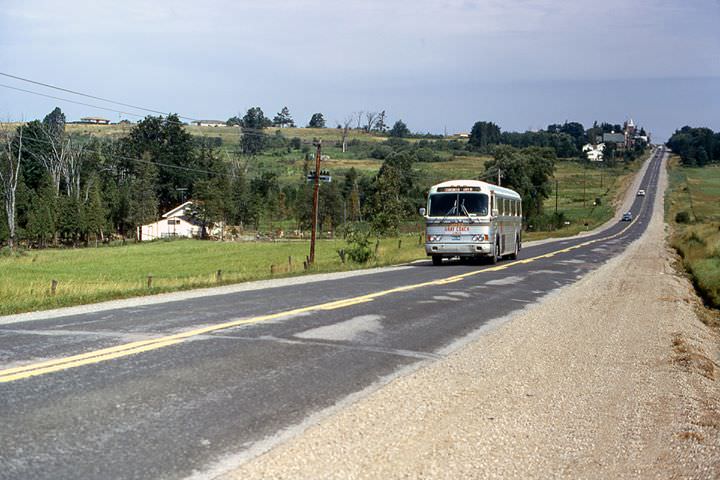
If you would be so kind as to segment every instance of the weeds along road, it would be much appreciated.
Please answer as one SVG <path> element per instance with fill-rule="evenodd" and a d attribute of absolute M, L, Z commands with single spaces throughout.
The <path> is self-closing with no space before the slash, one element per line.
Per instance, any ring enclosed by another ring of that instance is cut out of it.
<path fill-rule="evenodd" d="M 268 288 L 118 309 L 24 321 L 14 318 L 0 319 L 0 478 L 182 478 L 195 474 L 202 477 L 261 453 L 314 421 L 408 371 L 447 355 L 459 344 L 563 286 L 571 284 L 622 251 L 643 233 L 652 212 L 662 152 L 653 154 L 639 186 L 648 194 L 633 201 L 634 222 L 621 222 L 595 234 L 525 248 L 518 261 L 506 261 L 492 267 L 451 263 L 435 268 L 428 262 L 352 276 L 338 275 L 328 279 Z"/>

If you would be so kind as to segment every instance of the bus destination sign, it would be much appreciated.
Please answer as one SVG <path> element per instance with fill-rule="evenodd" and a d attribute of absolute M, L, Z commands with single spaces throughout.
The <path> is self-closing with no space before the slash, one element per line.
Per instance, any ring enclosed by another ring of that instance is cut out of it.
<path fill-rule="evenodd" d="M 481 191 L 481 187 L 463 186 L 453 186 L 449 187 L 439 187 L 436 192 L 477 192 Z"/>

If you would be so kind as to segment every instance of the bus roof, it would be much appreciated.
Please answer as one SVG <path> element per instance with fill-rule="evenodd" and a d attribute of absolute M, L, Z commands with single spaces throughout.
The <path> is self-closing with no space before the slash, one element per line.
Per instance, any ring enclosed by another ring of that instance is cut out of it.
<path fill-rule="evenodd" d="M 477 180 L 449 180 L 451 181 L 442 182 L 431 187 L 429 193 L 436 193 L 438 189 L 456 187 L 473 187 L 480 188 L 480 191 L 486 193 L 495 192 L 508 197 L 520 200 L 521 198 L 519 194 L 513 190 Z"/>

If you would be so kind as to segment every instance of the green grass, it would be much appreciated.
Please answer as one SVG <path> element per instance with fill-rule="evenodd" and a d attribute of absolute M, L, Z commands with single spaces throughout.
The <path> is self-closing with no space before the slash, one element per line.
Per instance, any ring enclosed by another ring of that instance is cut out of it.
<path fill-rule="evenodd" d="M 7 314 L 89 303 L 107 300 L 224 284 L 302 274 L 304 257 L 309 253 L 309 241 L 261 242 L 218 242 L 191 240 L 178 240 L 112 247 L 30 251 L 14 256 L 0 257 L 0 314 Z M 424 249 L 418 242 L 418 236 L 414 234 L 396 238 L 382 239 L 376 259 L 367 264 L 341 263 L 337 250 L 347 246 L 343 240 L 320 240 L 317 245 L 315 266 L 311 268 L 311 273 L 348 270 L 401 263 L 424 257 Z M 52 279 L 59 281 L 56 294 L 51 296 L 50 287 Z M 152 288 L 147 287 L 147 275 L 153 275 Z M 222 281 L 218 282 L 215 275 L 218 270 L 222 270 Z M 275 265 L 275 273 L 271 274 L 271 265 Z M 292 257 L 292 267 L 289 266 L 288 257 Z M 402 240 L 402 247 L 398 249 L 398 240 Z"/>
<path fill-rule="evenodd" d="M 689 274 L 696 288 L 708 305 L 720 310 L 720 166 L 707 166 L 703 168 L 689 168 L 680 166 L 677 157 L 673 156 L 669 165 L 669 174 L 670 184 L 665 206 L 666 212 L 666 220 L 672 227 L 670 242 L 683 259 L 683 265 Z M 688 223 L 675 222 L 678 212 L 687 212 Z"/>
<path fill-rule="evenodd" d="M 19 256 L 0 257 L 0 314 L 6 314 L 60 307 L 135 296 L 304 273 L 302 263 L 309 250 L 308 242 L 220 242 L 181 240 L 178 241 L 96 248 L 31 251 Z M 614 201 L 640 166 L 641 162 L 602 171 L 592 168 L 585 169 L 577 162 L 559 161 L 555 175 L 559 182 L 559 210 L 564 212 L 571 225 L 554 232 L 532 232 L 524 236 L 526 240 L 572 235 L 587 228 L 591 229 L 612 217 Z M 424 249 L 417 242 L 417 233 L 402 237 L 402 248 L 397 249 L 398 238 L 383 239 L 376 259 L 369 265 L 341 264 L 337 251 L 345 245 L 341 240 L 323 240 L 318 243 L 317 261 L 311 272 L 335 271 L 401 263 L 425 257 Z M 282 129 L 287 139 L 296 136 L 308 141 L 318 136 L 328 143 L 323 150 L 331 158 L 322 165 L 337 175 L 353 167 L 370 176 L 382 166 L 382 160 L 361 157 L 354 151 L 344 153 L 333 143 L 341 137 L 336 129 Z M 446 162 L 415 164 L 418 182 L 427 186 L 452 178 L 474 178 L 483 172 L 487 156 L 454 157 Z M 304 162 L 301 151 L 276 151 L 254 158 L 249 175 L 268 170 L 279 173 L 281 182 L 298 182 Z M 132 125 L 67 125 L 69 132 L 117 137 L 127 134 Z M 187 127 L 192 134 L 222 137 L 224 149 L 235 148 L 240 134 L 236 128 Z M 383 141 L 383 137 L 352 131 L 348 138 L 370 142 Z M 403 231 L 416 230 L 420 217 L 404 226 Z M 546 212 L 554 211 L 554 194 L 545 203 Z M 59 282 L 56 295 L 50 295 L 50 283 L 54 279 Z M 148 290 L 146 277 L 153 275 L 153 287 Z M 222 281 L 218 282 L 215 276 L 217 270 L 222 270 Z M 595 197 L 601 197 L 601 206 L 593 207 Z M 293 269 L 288 268 L 288 256 L 293 258 Z M 271 265 L 276 265 L 276 273 L 271 276 Z M 275 226 L 289 227 L 277 221 Z M 271 136 L 275 129 L 268 129 Z"/>

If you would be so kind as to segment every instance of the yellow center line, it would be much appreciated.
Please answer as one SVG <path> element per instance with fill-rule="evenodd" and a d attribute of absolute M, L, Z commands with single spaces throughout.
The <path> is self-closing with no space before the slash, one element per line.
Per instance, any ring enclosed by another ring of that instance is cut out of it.
<path fill-rule="evenodd" d="M 443 285 L 458 282 L 469 277 L 488 272 L 500 271 L 519 264 L 526 264 L 561 253 L 565 253 L 594 243 L 611 239 L 621 235 L 633 225 L 634 221 L 619 232 L 610 236 L 584 242 L 570 247 L 529 258 L 441 279 L 403 286 L 360 296 L 290 310 L 276 313 L 234 320 L 148 340 L 138 341 L 53 360 L 49 360 L 6 369 L 0 371 L 0 384 L 36 376 L 106 361 L 179 344 L 192 337 L 244 325 L 254 324 L 286 317 L 296 316 L 304 313 L 345 308 L 355 305 L 370 302 L 378 298 L 396 293 L 406 292 L 426 287 Z"/>

